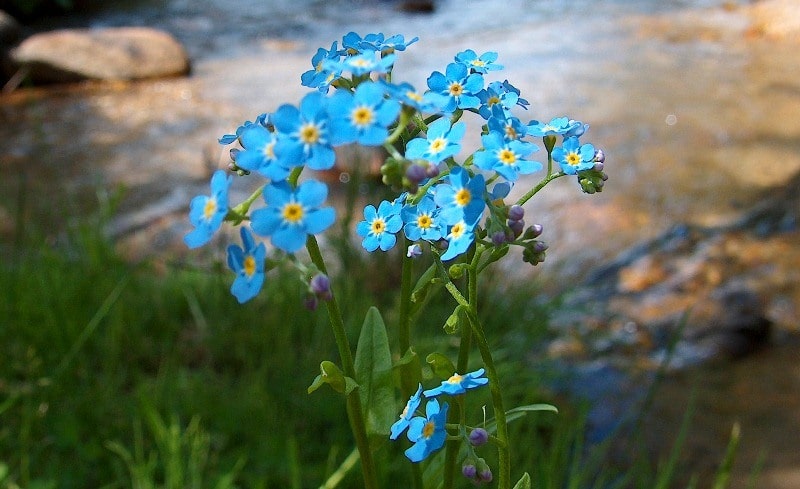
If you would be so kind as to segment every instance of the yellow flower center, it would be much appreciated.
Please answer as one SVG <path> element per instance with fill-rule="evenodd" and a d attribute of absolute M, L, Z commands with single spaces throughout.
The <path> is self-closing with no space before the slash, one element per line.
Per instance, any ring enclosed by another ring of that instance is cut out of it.
<path fill-rule="evenodd" d="M 429 229 L 432 225 L 433 222 L 430 216 L 426 214 L 424 214 L 417 217 L 417 224 L 419 228 L 424 229 Z"/>
<path fill-rule="evenodd" d="M 465 225 L 462 220 L 451 227 L 450 237 L 454 239 L 459 239 L 464 233 L 466 229 Z M 457 374 L 448 379 L 448 382 L 455 383 L 461 380 L 454 381 L 452 380 L 456 378 L 461 379 Z"/>
<path fill-rule="evenodd" d="M 499 97 L 495 96 L 491 96 L 487 101 L 487 106 L 491 107 L 492 106 L 495 104 L 499 103 L 500 101 Z"/>
<path fill-rule="evenodd" d="M 217 204 L 216 199 L 212 197 L 207 199 L 204 207 L 203 214 L 205 219 L 207 220 L 211 219 L 217 210 Z"/>
<path fill-rule="evenodd" d="M 462 382 L 463 378 L 464 377 L 456 373 L 450 377 L 447 381 L 448 383 L 453 384 L 457 384 Z"/>
<path fill-rule="evenodd" d="M 251 277 L 255 274 L 256 270 L 256 262 L 255 258 L 251 255 L 246 255 L 243 266 L 245 274 L 249 277 Z"/>
<path fill-rule="evenodd" d="M 266 158 L 266 159 L 271 160 L 275 158 L 274 148 L 275 146 L 275 141 L 274 141 L 264 146 L 263 153 Z"/>
<path fill-rule="evenodd" d="M 368 68 L 372 66 L 372 61 L 371 63 L 368 59 L 362 58 L 358 58 L 351 61 L 351 64 L 356 67 L 363 68 Z"/>
<path fill-rule="evenodd" d="M 352 116 L 353 123 L 357 126 L 368 126 L 373 123 L 374 118 L 374 114 L 371 108 L 362 106 L 357 108 L 353 111 Z"/>
<path fill-rule="evenodd" d="M 516 154 L 512 151 L 508 149 L 501 149 L 498 153 L 498 158 L 503 164 L 508 165 L 513 165 L 516 161 Z"/>
<path fill-rule="evenodd" d="M 452 83 L 451 83 L 448 90 L 451 96 L 461 96 L 464 90 L 463 86 L 459 83 L 458 82 L 454 82 Z"/>
<path fill-rule="evenodd" d="M 471 194 L 469 190 L 465 188 L 461 188 L 455 195 L 455 201 L 457 205 L 463 207 L 469 204 L 471 200 Z"/>
<path fill-rule="evenodd" d="M 385 231 L 386 225 L 385 221 L 381 218 L 375 218 L 371 224 L 371 232 L 376 235 L 380 235 Z"/>
<path fill-rule="evenodd" d="M 570 165 L 575 166 L 579 165 L 582 161 L 580 155 L 574 152 L 572 152 L 566 155 L 566 162 Z"/>
<path fill-rule="evenodd" d="M 440 137 L 430 142 L 429 151 L 432 154 L 436 154 L 444 150 L 447 144 L 447 140 Z"/>
<path fill-rule="evenodd" d="M 473 66 L 482 67 L 486 66 L 486 64 L 483 60 L 477 59 L 475 61 L 474 59 L 471 63 Z"/>
<path fill-rule="evenodd" d="M 300 222 L 303 218 L 304 213 L 303 208 L 300 204 L 292 202 L 286 204 L 283 208 L 282 214 L 285 221 L 294 224 Z"/>
<path fill-rule="evenodd" d="M 432 421 L 428 421 L 424 426 L 422 431 L 422 435 L 425 439 L 429 438 L 434 434 L 435 430 L 435 423 Z"/>
<path fill-rule="evenodd" d="M 319 130 L 317 126 L 311 123 L 307 123 L 300 127 L 300 139 L 306 144 L 316 144 L 320 138 L 320 134 Z"/>
<path fill-rule="evenodd" d="M 416 102 L 421 102 L 423 99 L 422 95 L 417 92 L 408 90 L 405 95 L 410 99 Z"/>
<path fill-rule="evenodd" d="M 508 124 L 505 128 L 505 132 L 506 138 L 512 140 L 517 139 L 517 133 L 513 126 L 509 125 Z"/>

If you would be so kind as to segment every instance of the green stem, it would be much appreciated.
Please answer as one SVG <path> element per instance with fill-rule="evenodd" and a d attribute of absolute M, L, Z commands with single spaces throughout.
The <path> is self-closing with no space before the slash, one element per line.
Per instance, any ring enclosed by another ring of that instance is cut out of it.
<path fill-rule="evenodd" d="M 508 489 L 511 483 L 510 464 L 510 448 L 505 410 L 503 403 L 501 385 L 485 335 L 482 325 L 477 315 L 477 311 L 471 311 L 468 315 L 480 354 L 484 364 L 489 384 L 494 412 L 497 423 L 498 453 L 499 474 L 498 479 L 498 489 Z"/>
<path fill-rule="evenodd" d="M 549 174 L 536 185 L 536 186 L 521 197 L 516 203 L 516 205 L 522 205 L 529 200 L 545 186 L 552 181 L 556 179 L 565 175 L 563 172 Z"/>
<path fill-rule="evenodd" d="M 366 431 L 366 427 L 359 393 L 357 389 L 347 395 L 347 411 L 361 461 L 365 489 L 378 489 L 377 475 Z M 334 295 L 331 299 L 325 302 L 342 364 L 343 373 L 354 380 L 356 376 L 353 358 L 340 309 Z M 313 235 L 308 235 L 306 246 L 312 261 L 323 274 L 328 274 L 318 243 Z"/>

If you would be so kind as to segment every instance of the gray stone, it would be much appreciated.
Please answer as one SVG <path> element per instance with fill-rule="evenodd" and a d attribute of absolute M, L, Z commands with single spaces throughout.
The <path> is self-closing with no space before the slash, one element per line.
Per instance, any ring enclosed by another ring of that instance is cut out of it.
<path fill-rule="evenodd" d="M 12 62 L 19 67 L 27 68 L 29 76 L 36 82 L 70 82 L 86 80 L 129 80 L 175 76 L 187 74 L 191 66 L 184 46 L 168 33 L 150 28 L 131 27 L 96 29 L 66 29 L 36 34 L 26 39 L 16 48 L 11 51 Z"/>

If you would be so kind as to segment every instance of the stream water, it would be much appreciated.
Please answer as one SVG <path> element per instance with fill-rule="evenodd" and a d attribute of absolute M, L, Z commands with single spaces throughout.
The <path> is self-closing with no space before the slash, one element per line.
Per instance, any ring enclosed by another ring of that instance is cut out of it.
<path fill-rule="evenodd" d="M 26 215 L 48 226 L 64 218 L 52 208 L 81 211 L 97 201 L 98 189 L 126 188 L 111 230 L 133 253 L 185 252 L 180 237 L 189 229 L 185 214 L 191 196 L 206 190 L 211 169 L 226 165 L 227 155 L 215 140 L 241 123 L 286 102 L 295 103 L 307 90 L 299 85 L 299 74 L 309 68 L 311 54 L 349 31 L 397 33 L 421 39 L 399 57 L 394 76 L 422 88 L 430 71 L 441 70 L 460 50 L 497 51 L 506 69 L 497 76 L 512 82 L 532 104 L 524 121 L 566 115 L 592 124 L 586 139 L 605 150 L 610 181 L 602 195 L 581 195 L 576 183 L 560 180 L 531 203 L 526 215 L 543 225 L 551 251 L 543 268 L 547 276 L 563 284 L 635 242 L 658 235 L 678 222 L 717 224 L 731 221 L 765 188 L 779 184 L 800 169 L 800 77 L 800 59 L 794 46 L 746 37 L 747 21 L 735 2 L 659 0 L 574 0 L 439 0 L 433 14 L 401 13 L 392 2 L 329 0 L 276 0 L 260 3 L 243 0 L 151 0 L 85 18 L 77 17 L 60 22 L 76 26 L 146 25 L 168 30 L 185 44 L 194 63 L 191 77 L 134 83 L 24 89 L 0 96 L 0 165 L 6 176 L 0 180 L 0 234 L 10 237 L 20 200 L 25 202 Z M 779 370 L 787 355 L 761 358 Z M 248 182 L 237 182 L 237 192 L 247 192 Z"/>

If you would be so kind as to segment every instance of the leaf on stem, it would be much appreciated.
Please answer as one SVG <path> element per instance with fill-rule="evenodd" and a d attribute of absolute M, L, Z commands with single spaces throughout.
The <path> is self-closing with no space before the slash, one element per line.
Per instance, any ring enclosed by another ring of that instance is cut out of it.
<path fill-rule="evenodd" d="M 385 325 L 377 308 L 371 307 L 368 311 L 361 330 L 358 342 L 355 359 L 355 366 L 356 378 L 360 386 L 360 396 L 366 419 L 366 430 L 368 435 L 388 436 L 390 428 L 396 417 L 396 407 L 392 374 L 392 365 L 391 354 Z"/>

